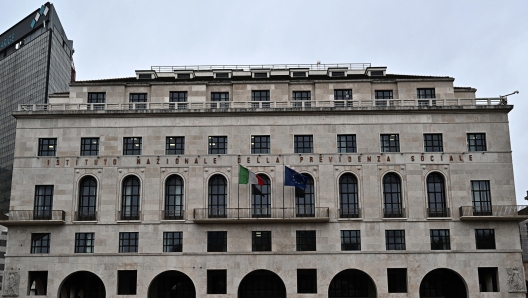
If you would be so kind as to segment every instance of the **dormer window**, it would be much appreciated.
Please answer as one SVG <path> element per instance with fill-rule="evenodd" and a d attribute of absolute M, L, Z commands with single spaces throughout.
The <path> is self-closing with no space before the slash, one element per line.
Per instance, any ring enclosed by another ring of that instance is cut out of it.
<path fill-rule="evenodd" d="M 294 77 L 307 77 L 307 72 L 303 71 L 293 71 L 292 73 L 291 71 L 291 76 Z"/>
<path fill-rule="evenodd" d="M 155 71 L 153 70 L 136 70 L 136 79 L 141 79 L 139 80 L 148 79 L 152 79 L 157 78 L 157 75 Z"/>
<path fill-rule="evenodd" d="M 177 78 L 180 79 L 190 79 L 191 77 L 192 76 L 188 73 L 183 73 L 185 74 L 177 74 Z"/>
<path fill-rule="evenodd" d="M 220 78 L 224 79 L 231 78 L 231 72 L 229 71 L 215 71 L 214 73 L 214 77 L 216 78 Z"/>
<path fill-rule="evenodd" d="M 365 74 L 371 77 L 378 76 L 385 76 L 386 74 L 386 67 L 368 67 L 366 70 Z"/>
<path fill-rule="evenodd" d="M 345 72 L 343 71 L 334 71 L 336 72 L 331 72 L 331 76 L 334 77 L 345 77 Z"/>
<path fill-rule="evenodd" d="M 255 72 L 254 74 L 253 72 L 253 77 L 256 78 L 267 78 L 269 77 L 269 73 L 267 72 Z"/>
<path fill-rule="evenodd" d="M 140 79 L 151 79 L 152 77 L 152 75 L 150 74 L 139 74 L 138 77 Z"/>
<path fill-rule="evenodd" d="M 383 76 L 383 71 L 371 71 L 371 76 Z"/>

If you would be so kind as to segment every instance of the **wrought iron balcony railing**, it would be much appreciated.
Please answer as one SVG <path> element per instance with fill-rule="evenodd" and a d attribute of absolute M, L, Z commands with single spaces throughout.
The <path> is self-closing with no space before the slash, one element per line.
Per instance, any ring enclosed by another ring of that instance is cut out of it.
<path fill-rule="evenodd" d="M 427 217 L 434 218 L 449 217 L 451 216 L 449 208 L 427 208 Z"/>
<path fill-rule="evenodd" d="M 461 220 L 480 220 L 493 221 L 491 220 L 499 221 L 503 220 L 522 221 L 528 219 L 528 206 L 522 205 L 493 205 L 491 206 L 463 206 L 459 208 Z"/>
<path fill-rule="evenodd" d="M 383 211 L 383 217 L 386 218 L 405 218 L 405 208 L 384 208 Z"/>
<path fill-rule="evenodd" d="M 97 212 L 95 211 L 91 211 L 85 210 L 87 211 L 79 211 L 75 212 L 74 220 L 77 221 L 97 221 Z"/>
<path fill-rule="evenodd" d="M 61 210 L 10 210 L 8 216 L 4 215 L 0 215 L 0 225 L 8 226 L 29 225 L 60 225 L 65 223 L 65 211 Z"/>
<path fill-rule="evenodd" d="M 288 222 L 296 222 L 300 221 L 313 222 L 324 222 L 329 221 L 329 208 L 325 207 L 313 207 L 291 208 L 274 208 L 260 207 L 256 208 L 197 208 L 193 210 L 193 217 L 195 222 L 208 223 L 221 222 L 248 222 L 265 221 Z"/>
<path fill-rule="evenodd" d="M 185 211 L 183 210 L 163 210 L 161 213 L 163 221 L 164 220 L 183 220 Z"/>
<path fill-rule="evenodd" d="M 130 210 L 128 211 L 119 211 L 118 214 L 118 220 L 125 221 L 137 221 L 141 220 L 141 211 L 137 210 Z"/>
<path fill-rule="evenodd" d="M 360 208 L 342 208 L 344 209 L 339 209 L 339 218 L 361 218 L 361 212 Z"/>

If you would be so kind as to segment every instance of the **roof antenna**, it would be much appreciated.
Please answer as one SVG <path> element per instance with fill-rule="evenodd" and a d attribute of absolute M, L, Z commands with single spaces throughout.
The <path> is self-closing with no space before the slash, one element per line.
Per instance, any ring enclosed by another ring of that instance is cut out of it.
<path fill-rule="evenodd" d="M 508 96 L 516 94 L 519 94 L 519 91 L 517 90 L 509 94 L 500 96 L 499 95 L 500 99 L 499 105 L 506 105 L 508 104 L 507 99 Z"/>

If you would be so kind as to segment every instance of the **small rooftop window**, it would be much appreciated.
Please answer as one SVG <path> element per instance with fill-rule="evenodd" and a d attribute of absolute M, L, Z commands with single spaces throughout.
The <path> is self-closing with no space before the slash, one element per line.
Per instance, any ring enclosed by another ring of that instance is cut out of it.
<path fill-rule="evenodd" d="M 266 72 L 256 72 L 253 74 L 254 78 L 266 78 L 268 77 L 268 73 Z"/>
<path fill-rule="evenodd" d="M 307 72 L 301 71 L 303 72 L 299 71 L 294 71 L 296 72 L 292 72 L 292 77 L 305 77 L 307 76 Z"/>
<path fill-rule="evenodd" d="M 150 74 L 139 74 L 138 77 L 140 79 L 151 79 L 152 77 L 152 75 Z"/>
<path fill-rule="evenodd" d="M 345 72 L 343 71 L 333 71 L 335 72 L 331 72 L 331 76 L 334 77 L 345 77 Z"/>
<path fill-rule="evenodd" d="M 177 74 L 177 78 L 180 79 L 190 79 L 191 75 L 188 73 L 180 73 L 182 74 Z"/>
<path fill-rule="evenodd" d="M 383 71 L 381 71 L 375 70 L 377 71 L 371 71 L 371 76 L 383 76 Z"/>

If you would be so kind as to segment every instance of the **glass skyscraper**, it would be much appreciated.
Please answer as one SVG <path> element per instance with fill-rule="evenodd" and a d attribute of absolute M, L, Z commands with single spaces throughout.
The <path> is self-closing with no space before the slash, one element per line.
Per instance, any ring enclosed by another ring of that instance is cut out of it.
<path fill-rule="evenodd" d="M 10 114 L 17 109 L 18 104 L 46 103 L 48 94 L 59 92 L 67 92 L 69 88 L 69 83 L 75 79 L 75 73 L 73 61 L 73 41 L 68 39 L 61 24 L 53 4 L 47 2 L 28 16 L 0 35 L 0 212 L 6 213 L 9 207 L 14 150 L 16 119 Z"/>

